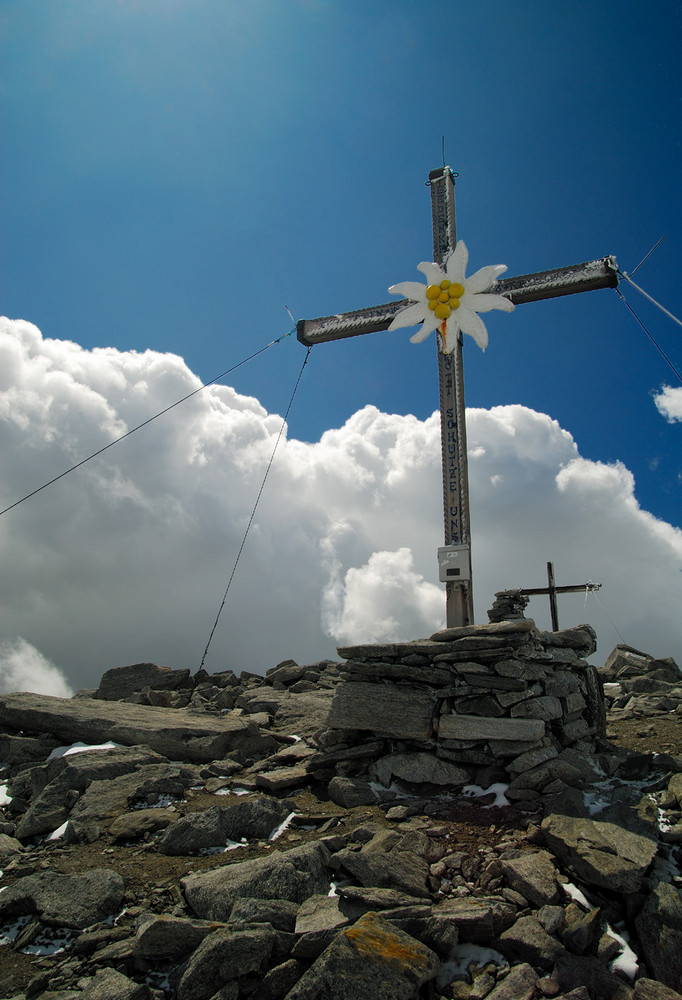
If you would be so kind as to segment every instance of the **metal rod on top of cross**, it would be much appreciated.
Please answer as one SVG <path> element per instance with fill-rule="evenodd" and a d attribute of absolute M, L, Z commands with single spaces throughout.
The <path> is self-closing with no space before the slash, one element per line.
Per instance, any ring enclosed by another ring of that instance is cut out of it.
<path fill-rule="evenodd" d="M 446 584 L 446 624 L 450 628 L 474 623 L 464 387 L 462 355 L 462 331 L 470 333 L 483 348 L 488 337 L 478 312 L 512 305 L 618 285 L 616 258 L 610 256 L 581 264 L 504 279 L 494 279 L 507 268 L 500 266 L 483 268 L 469 279 L 464 278 L 467 254 L 463 243 L 457 244 L 456 232 L 453 171 L 447 165 L 430 172 L 434 257 L 434 264 L 418 265 L 431 284 L 404 283 L 410 291 L 394 285 L 391 292 L 409 294 L 410 298 L 341 314 L 297 322 L 297 339 L 306 346 L 423 322 L 422 330 L 411 339 L 420 340 L 435 328 L 437 335 L 443 481 L 444 546 L 439 549 L 439 579 Z M 456 280 L 445 279 L 446 264 L 448 276 L 452 273 Z M 442 277 L 441 288 L 432 282 Z M 448 337 L 452 326 L 457 336 Z M 440 293 L 440 301 L 432 297 Z"/>

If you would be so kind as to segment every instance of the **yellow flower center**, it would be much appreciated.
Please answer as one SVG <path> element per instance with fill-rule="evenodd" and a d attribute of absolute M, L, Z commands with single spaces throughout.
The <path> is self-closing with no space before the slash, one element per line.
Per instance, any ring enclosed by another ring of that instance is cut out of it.
<path fill-rule="evenodd" d="M 442 320 L 447 320 L 453 310 L 460 307 L 460 299 L 465 290 L 463 285 L 458 282 L 451 282 L 447 279 L 443 279 L 439 285 L 427 285 L 426 294 L 429 309 L 435 313 L 436 317 Z"/>

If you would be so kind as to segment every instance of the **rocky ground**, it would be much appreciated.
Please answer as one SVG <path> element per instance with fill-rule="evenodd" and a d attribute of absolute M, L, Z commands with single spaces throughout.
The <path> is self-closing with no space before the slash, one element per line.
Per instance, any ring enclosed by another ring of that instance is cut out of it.
<path fill-rule="evenodd" d="M 225 674 L 192 678 L 148 665 L 108 672 L 98 692 L 66 701 L 29 695 L 0 696 L 0 752 L 7 761 L 7 798 L 0 830 L 0 934 L 0 998 L 59 1000 L 213 1000 L 384 997 L 511 1000 L 569 996 L 574 1000 L 679 1000 L 682 983 L 682 908 L 679 845 L 682 841 L 682 705 L 671 665 L 621 647 L 602 670 L 609 708 L 605 741 L 577 775 L 555 771 L 533 799 L 500 805 L 499 774 L 481 769 L 478 790 L 404 784 L 367 795 L 356 781 L 363 765 L 347 761 L 320 767 L 319 735 L 340 677 L 338 664 L 281 665 L 266 678 Z M 60 745 L 97 736 L 124 746 L 46 759 Z M 229 840 L 240 846 L 216 853 Z"/>

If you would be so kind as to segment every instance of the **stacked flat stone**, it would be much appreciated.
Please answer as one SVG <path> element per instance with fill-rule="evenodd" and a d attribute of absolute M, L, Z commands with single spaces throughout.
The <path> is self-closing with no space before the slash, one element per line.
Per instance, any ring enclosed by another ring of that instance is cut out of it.
<path fill-rule="evenodd" d="M 624 644 L 619 644 L 612 652 L 599 672 L 604 688 L 609 721 L 639 718 L 674 713 L 682 716 L 682 672 L 672 657 L 656 658 Z"/>
<path fill-rule="evenodd" d="M 495 600 L 492 608 L 487 611 L 490 623 L 521 619 L 524 617 L 524 611 L 529 602 L 529 597 L 525 595 L 519 590 L 508 590 L 495 593 Z"/>
<path fill-rule="evenodd" d="M 326 727 L 318 739 L 335 763 L 353 760 L 356 774 L 358 759 L 372 757 L 369 774 L 383 780 L 413 774 L 412 780 L 461 785 L 473 779 L 481 766 L 503 769 L 519 788 L 533 787 L 518 778 L 541 767 L 546 778 L 564 780 L 571 769 L 570 753 L 592 753 L 606 729 L 603 696 L 596 669 L 584 660 L 596 649 L 595 632 L 587 625 L 554 633 L 539 632 L 530 618 L 485 625 L 445 629 L 424 640 L 401 643 L 362 645 L 339 649 L 343 680 L 336 689 Z"/>

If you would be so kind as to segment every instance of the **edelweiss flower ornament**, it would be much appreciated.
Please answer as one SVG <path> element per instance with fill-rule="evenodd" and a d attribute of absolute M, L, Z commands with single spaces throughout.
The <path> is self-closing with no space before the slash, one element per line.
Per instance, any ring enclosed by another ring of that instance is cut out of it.
<path fill-rule="evenodd" d="M 388 288 L 391 294 L 400 294 L 412 301 L 397 314 L 388 329 L 392 330 L 422 323 L 420 330 L 410 339 L 414 343 L 421 342 L 436 328 L 442 335 L 441 346 L 446 355 L 454 351 L 459 330 L 473 337 L 483 351 L 488 343 L 487 329 L 477 313 L 498 309 L 509 312 L 514 309 L 513 303 L 504 296 L 487 292 L 497 277 L 508 269 L 505 265 L 494 265 L 483 267 L 467 279 L 465 275 L 468 258 L 468 251 L 463 241 L 459 241 L 442 266 L 432 262 L 421 262 L 417 268 L 426 276 L 427 284 L 411 281 L 399 283 Z"/>

